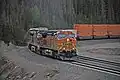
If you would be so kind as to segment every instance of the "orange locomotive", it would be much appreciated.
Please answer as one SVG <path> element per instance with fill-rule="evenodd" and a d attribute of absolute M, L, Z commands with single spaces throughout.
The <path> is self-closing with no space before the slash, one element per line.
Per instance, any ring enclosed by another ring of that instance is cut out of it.
<path fill-rule="evenodd" d="M 77 56 L 76 49 L 77 51 L 76 46 L 76 31 L 74 30 L 47 30 L 45 31 L 39 31 L 36 36 L 37 37 L 33 37 L 33 34 L 31 40 L 32 41 L 30 41 L 28 46 L 31 51 L 37 52 L 37 53 L 42 55 L 49 56 L 59 59 L 63 60 L 73 58 L 71 57 Z"/>

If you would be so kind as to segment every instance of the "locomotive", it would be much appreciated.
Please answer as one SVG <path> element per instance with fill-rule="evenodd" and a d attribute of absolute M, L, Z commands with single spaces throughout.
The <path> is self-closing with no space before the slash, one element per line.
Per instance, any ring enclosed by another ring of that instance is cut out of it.
<path fill-rule="evenodd" d="M 53 58 L 63 60 L 70 59 L 68 60 L 73 59 L 71 58 L 77 56 L 76 41 L 76 31 L 74 30 L 31 30 L 30 35 L 31 36 L 30 40 L 28 44 L 28 47 L 31 51 L 41 55 L 53 57 Z"/>

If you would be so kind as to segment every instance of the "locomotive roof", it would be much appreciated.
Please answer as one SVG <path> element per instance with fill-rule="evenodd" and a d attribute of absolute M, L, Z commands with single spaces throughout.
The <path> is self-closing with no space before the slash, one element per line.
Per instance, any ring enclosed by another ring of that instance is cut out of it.
<path fill-rule="evenodd" d="M 64 30 L 58 30 L 61 31 L 76 31 L 73 29 L 66 29 Z"/>
<path fill-rule="evenodd" d="M 44 33 L 55 33 L 59 30 L 46 30 L 44 31 L 39 31 L 41 34 L 41 32 Z"/>
<path fill-rule="evenodd" d="M 59 31 L 76 31 L 74 30 L 71 29 L 67 30 L 47 30 L 37 32 L 39 33 L 43 33 L 50 34 L 57 33 Z"/>
<path fill-rule="evenodd" d="M 32 31 L 36 31 L 43 30 L 47 30 L 49 29 L 44 27 L 40 27 L 38 28 L 31 28 L 28 30 Z"/>
<path fill-rule="evenodd" d="M 55 35 L 57 32 L 57 30 L 49 30 L 45 31 L 39 31 L 38 33 L 42 34 L 51 35 Z"/>

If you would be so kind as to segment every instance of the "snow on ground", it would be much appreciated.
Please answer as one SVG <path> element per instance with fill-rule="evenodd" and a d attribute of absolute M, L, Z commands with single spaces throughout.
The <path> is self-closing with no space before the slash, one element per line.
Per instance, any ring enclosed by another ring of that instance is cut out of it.
<path fill-rule="evenodd" d="M 87 41 L 82 41 L 78 42 L 78 47 L 79 45 L 78 50 L 78 54 L 81 55 L 92 57 L 103 59 L 110 60 L 117 62 L 120 62 L 120 39 L 108 39 L 104 40 L 87 40 L 89 41 L 85 40 Z"/>

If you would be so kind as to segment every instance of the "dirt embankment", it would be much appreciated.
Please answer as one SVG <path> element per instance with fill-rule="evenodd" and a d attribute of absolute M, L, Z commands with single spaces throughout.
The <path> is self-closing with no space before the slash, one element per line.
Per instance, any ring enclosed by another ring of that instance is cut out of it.
<path fill-rule="evenodd" d="M 2 44 L 1 48 L 0 46 L 0 51 L 2 51 L 2 52 L 6 59 L 5 58 L 6 62 L 6 63 L 1 66 L 0 69 L 1 76 L 6 80 L 38 80 L 42 79 L 40 80 L 45 80 L 53 78 L 55 75 L 59 73 L 59 71 L 55 69 L 53 68 L 55 67 L 49 67 L 49 64 L 48 66 L 44 65 L 37 65 L 37 63 L 30 61 L 25 58 L 25 55 L 24 57 L 19 55 L 23 53 L 24 53 L 24 56 L 26 53 L 30 53 L 28 52 L 20 52 L 22 47 L 22 51 L 24 47 L 13 46 L 15 45 L 10 44 L 10 46 L 4 45 Z M 0 80 L 2 80 L 1 78 Z"/>
<path fill-rule="evenodd" d="M 5 60 L 1 59 L 3 60 L 1 61 L 5 63 L 1 65 L 3 66 L 0 67 L 0 74 L 3 79 L 4 80 L 4 79 L 7 80 L 28 80 L 32 79 L 35 75 L 35 73 L 30 73 L 25 71 L 23 67 L 22 69 L 21 67 L 14 64 L 15 63 L 7 59 L 3 59 Z"/>
<path fill-rule="evenodd" d="M 32 79 L 35 75 L 35 73 L 33 72 L 28 72 L 24 70 L 26 69 L 19 67 L 21 66 L 16 65 L 13 61 L 10 60 L 5 57 L 0 57 L 0 80 L 28 80 Z M 0 55 L 3 56 L 4 56 L 4 52 L 6 51 L 10 51 L 14 48 L 16 47 L 13 45 L 8 46 L 2 42 L 0 42 Z"/>

